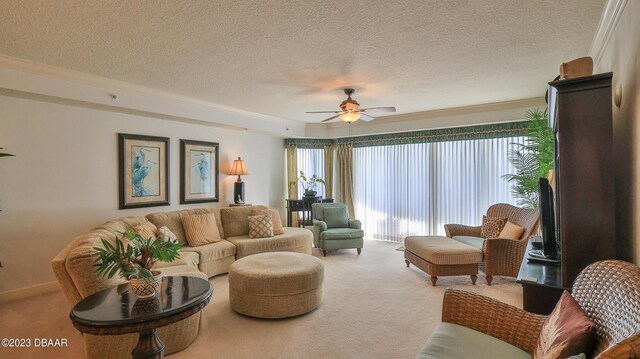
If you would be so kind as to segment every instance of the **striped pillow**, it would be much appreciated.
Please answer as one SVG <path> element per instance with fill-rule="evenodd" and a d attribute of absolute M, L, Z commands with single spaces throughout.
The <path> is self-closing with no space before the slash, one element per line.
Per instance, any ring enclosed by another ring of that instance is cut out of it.
<path fill-rule="evenodd" d="M 139 234 L 141 236 L 145 239 L 146 239 L 150 238 L 155 240 L 157 237 L 157 230 L 156 226 L 152 223 L 148 221 L 147 221 L 140 223 L 132 227 L 132 230 Z"/>
<path fill-rule="evenodd" d="M 206 214 L 189 215 L 181 218 L 188 245 L 192 247 L 218 242 L 222 239 L 219 232 L 214 213 L 208 213 Z"/>

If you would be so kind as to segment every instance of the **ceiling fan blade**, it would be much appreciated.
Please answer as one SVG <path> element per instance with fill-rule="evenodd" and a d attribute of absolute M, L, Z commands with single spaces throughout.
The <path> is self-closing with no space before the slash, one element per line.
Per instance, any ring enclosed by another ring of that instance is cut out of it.
<path fill-rule="evenodd" d="M 364 113 L 360 113 L 360 115 L 359 119 L 365 121 L 371 121 L 375 119 L 375 118 L 371 116 Z"/>
<path fill-rule="evenodd" d="M 394 107 L 374 107 L 372 108 L 366 108 L 361 110 L 364 110 L 369 111 L 388 112 L 396 112 L 396 108 Z"/>
<path fill-rule="evenodd" d="M 340 115 L 337 115 L 330 117 L 320 122 L 327 122 L 334 119 L 338 117 Z"/>
<path fill-rule="evenodd" d="M 311 112 L 305 112 L 308 113 L 339 113 L 342 111 L 313 111 Z"/>

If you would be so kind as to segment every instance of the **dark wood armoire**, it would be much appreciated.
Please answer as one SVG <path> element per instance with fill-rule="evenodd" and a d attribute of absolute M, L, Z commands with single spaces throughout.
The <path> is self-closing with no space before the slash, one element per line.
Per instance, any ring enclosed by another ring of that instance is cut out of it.
<path fill-rule="evenodd" d="M 563 287 L 570 288 L 580 271 L 593 262 L 616 258 L 616 249 L 613 135 L 612 110 L 612 73 L 605 73 L 580 78 L 550 82 L 549 119 L 555 134 L 555 175 L 556 233 L 561 245 L 561 275 Z"/>
<path fill-rule="evenodd" d="M 525 310 L 548 315 L 564 290 L 570 290 L 575 279 L 582 269 L 596 261 L 616 258 L 616 241 L 614 197 L 614 171 L 611 72 L 579 78 L 549 82 L 549 121 L 555 135 L 555 213 L 556 235 L 560 245 L 561 254 L 560 265 L 523 260 L 518 279 L 523 286 L 523 306 Z"/>

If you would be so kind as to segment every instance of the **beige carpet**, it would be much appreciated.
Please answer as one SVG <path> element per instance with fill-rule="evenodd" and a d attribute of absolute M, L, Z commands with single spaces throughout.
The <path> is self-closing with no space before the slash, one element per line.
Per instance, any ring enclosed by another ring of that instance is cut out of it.
<path fill-rule="evenodd" d="M 394 358 L 414 358 L 440 320 L 443 293 L 446 287 L 462 288 L 493 297 L 513 305 L 521 306 L 521 287 L 511 278 L 495 278 L 492 287 L 487 286 L 483 275 L 479 276 L 478 285 L 472 286 L 468 277 L 441 277 L 437 287 L 432 287 L 426 274 L 413 266 L 406 268 L 402 252 L 396 250 L 399 244 L 367 240 L 361 256 L 357 256 L 355 250 L 330 251 L 328 257 L 321 257 L 319 251 L 313 251 L 325 264 L 324 296 L 322 305 L 314 311 L 299 317 L 279 320 L 264 320 L 245 317 L 232 311 L 229 306 L 227 274 L 213 278 L 214 294 L 212 301 L 204 310 L 202 326 L 198 339 L 187 349 L 169 357 L 174 358 Z M 45 349 L 11 350 L 0 348 L 0 358 L 73 358 L 82 356 L 81 336 L 73 328 L 68 318 L 68 311 L 61 294 L 53 293 L 40 297 L 7 304 L 0 308 L 0 337 L 23 337 L 68 338 L 71 346 L 66 349 Z"/>

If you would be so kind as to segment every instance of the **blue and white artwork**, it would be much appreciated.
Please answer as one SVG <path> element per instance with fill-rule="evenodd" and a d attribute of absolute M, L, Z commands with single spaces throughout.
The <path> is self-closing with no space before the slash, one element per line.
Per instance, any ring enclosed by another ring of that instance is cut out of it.
<path fill-rule="evenodd" d="M 190 194 L 212 194 L 212 163 L 213 155 L 211 151 L 191 150 L 190 153 L 191 173 L 190 180 Z"/>
<path fill-rule="evenodd" d="M 160 157 L 160 148 L 156 147 L 136 146 L 131 146 L 131 174 L 132 196 L 137 197 L 160 196 L 160 173 L 159 169 Z"/>

